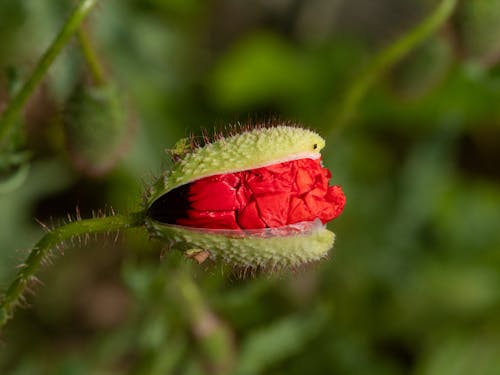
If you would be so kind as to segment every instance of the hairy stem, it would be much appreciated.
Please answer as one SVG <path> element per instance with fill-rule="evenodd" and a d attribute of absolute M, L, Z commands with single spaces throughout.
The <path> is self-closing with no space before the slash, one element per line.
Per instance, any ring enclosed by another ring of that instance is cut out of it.
<path fill-rule="evenodd" d="M 80 27 L 77 34 L 81 49 L 86 61 L 94 82 L 97 86 L 101 86 L 106 82 L 104 69 L 101 64 L 95 51 L 93 47 L 90 39 L 86 31 L 83 27 Z"/>
<path fill-rule="evenodd" d="M 0 146 L 3 145 L 11 130 L 19 113 L 28 99 L 36 88 L 59 53 L 66 44 L 70 38 L 80 26 L 85 17 L 96 4 L 98 0 L 81 0 L 75 8 L 57 36 L 40 59 L 31 75 L 16 95 L 11 100 L 0 118 Z"/>
<path fill-rule="evenodd" d="M 65 241 L 75 237 L 90 234 L 114 231 L 141 226 L 144 221 L 144 216 L 143 212 L 126 215 L 119 215 L 74 221 L 56 228 L 45 234 L 35 245 L 27 259 L 20 267 L 16 277 L 4 294 L 0 299 L 0 330 L 12 318 L 16 307 L 20 304 L 26 291 L 30 288 L 36 280 L 35 275 L 42 263 L 44 259 L 47 259 L 53 249 Z"/>
<path fill-rule="evenodd" d="M 454 10 L 458 0 L 442 0 L 435 10 L 420 23 L 408 32 L 387 47 L 381 50 L 367 66 L 365 69 L 360 72 L 349 86 L 339 106 L 334 106 L 332 113 L 327 114 L 327 123 L 332 124 L 332 128 L 340 128 L 349 122 L 352 118 L 357 107 L 372 84 L 390 67 L 401 59 L 430 36 L 447 20 Z"/>

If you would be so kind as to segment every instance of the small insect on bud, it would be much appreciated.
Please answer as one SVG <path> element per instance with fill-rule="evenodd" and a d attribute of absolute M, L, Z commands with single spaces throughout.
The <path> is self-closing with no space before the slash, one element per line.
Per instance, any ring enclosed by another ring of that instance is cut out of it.
<path fill-rule="evenodd" d="M 183 138 L 173 149 L 174 167 L 153 185 L 146 199 L 147 213 L 146 225 L 152 235 L 181 246 L 189 257 L 201 262 L 208 258 L 237 267 L 253 269 L 274 269 L 291 268 L 323 258 L 334 244 L 334 234 L 326 228 L 326 223 L 338 216 L 344 208 L 345 196 L 339 186 L 329 186 L 330 172 L 322 166 L 320 152 L 326 143 L 317 133 L 299 127 L 283 125 L 242 130 L 239 134 L 222 137 L 197 148 Z"/>

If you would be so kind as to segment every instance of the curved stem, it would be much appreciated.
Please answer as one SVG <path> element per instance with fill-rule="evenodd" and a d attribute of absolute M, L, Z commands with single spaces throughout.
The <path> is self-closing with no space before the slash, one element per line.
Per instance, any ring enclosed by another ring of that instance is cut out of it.
<path fill-rule="evenodd" d="M 408 32 L 387 47 L 380 51 L 364 70 L 360 72 L 349 86 L 339 106 L 335 106 L 332 113 L 327 116 L 328 123 L 338 129 L 350 121 L 356 109 L 371 85 L 391 66 L 397 62 L 426 39 L 442 25 L 447 20 L 454 10 L 458 0 L 442 0 L 435 10 L 420 23 Z"/>
<path fill-rule="evenodd" d="M 104 69 L 99 61 L 98 57 L 93 47 L 90 39 L 86 30 L 82 27 L 80 27 L 77 33 L 82 52 L 84 56 L 93 79 L 95 84 L 98 86 L 102 86 L 106 82 Z"/>
<path fill-rule="evenodd" d="M 39 61 L 31 75 L 16 95 L 11 100 L 0 118 L 0 146 L 2 146 L 8 136 L 11 129 L 19 113 L 34 90 L 38 85 L 61 50 L 67 43 L 70 38 L 80 26 L 85 17 L 96 4 L 98 0 L 81 0 L 72 13 L 57 36 L 46 51 Z"/>
<path fill-rule="evenodd" d="M 27 259 L 20 267 L 16 277 L 0 300 L 0 330 L 13 316 L 14 310 L 20 303 L 25 293 L 36 280 L 35 275 L 43 261 L 49 257 L 50 251 L 65 241 L 73 238 L 79 236 L 97 233 L 114 231 L 141 226 L 144 222 L 144 216 L 143 212 L 126 215 L 119 215 L 74 221 L 56 228 L 45 234 L 35 245 Z"/>

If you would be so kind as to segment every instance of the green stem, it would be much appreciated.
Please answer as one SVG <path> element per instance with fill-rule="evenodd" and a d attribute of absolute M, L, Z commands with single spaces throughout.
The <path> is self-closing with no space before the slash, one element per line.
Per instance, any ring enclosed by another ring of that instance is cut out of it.
<path fill-rule="evenodd" d="M 56 228 L 45 234 L 35 245 L 27 259 L 20 267 L 15 279 L 10 285 L 0 300 L 0 329 L 12 318 L 16 307 L 20 304 L 26 291 L 31 287 L 36 280 L 35 275 L 44 260 L 50 256 L 50 252 L 56 247 L 66 241 L 74 238 L 78 236 L 84 236 L 89 234 L 115 231 L 139 226 L 143 225 L 144 219 L 144 214 L 140 212 L 127 215 L 119 215 L 74 221 Z"/>
<path fill-rule="evenodd" d="M 447 20 L 454 10 L 458 0 L 442 0 L 435 10 L 420 23 L 393 43 L 379 52 L 368 66 L 364 70 L 360 72 L 349 86 L 339 106 L 334 106 L 334 111 L 327 116 L 327 123 L 336 128 L 340 128 L 349 122 L 353 116 L 356 109 L 370 87 L 388 68 L 397 62 L 425 40 L 443 24 Z"/>
<path fill-rule="evenodd" d="M 229 327 L 217 317 L 206 303 L 202 295 L 200 290 L 188 273 L 182 271 L 177 273 L 174 279 L 174 284 L 179 298 L 179 302 L 183 308 L 186 316 L 190 323 L 192 332 L 198 344 L 207 373 L 214 374 L 231 374 L 235 361 L 235 351 L 232 338 L 232 333 Z"/>
<path fill-rule="evenodd" d="M 104 70 L 93 47 L 89 37 L 87 33 L 83 27 L 80 27 L 77 34 L 81 47 L 81 49 L 93 78 L 94 82 L 97 86 L 101 86 L 106 82 Z"/>
<path fill-rule="evenodd" d="M 98 0 L 81 0 L 72 13 L 55 39 L 43 55 L 29 78 L 22 87 L 20 91 L 14 96 L 0 118 L 0 146 L 3 145 L 11 130 L 19 113 L 34 90 L 38 85 L 57 56 L 62 49 L 67 43 L 70 38 L 80 26 L 85 17 L 96 4 Z"/>

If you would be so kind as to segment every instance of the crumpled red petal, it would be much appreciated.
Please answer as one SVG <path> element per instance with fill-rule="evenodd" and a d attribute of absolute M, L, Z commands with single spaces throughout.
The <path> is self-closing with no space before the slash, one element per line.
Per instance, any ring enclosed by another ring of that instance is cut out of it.
<path fill-rule="evenodd" d="M 189 185 L 188 199 L 189 207 L 186 213 L 187 217 L 177 219 L 175 224 L 198 228 L 221 229 L 253 229 L 274 228 L 305 221 L 313 221 L 318 217 L 324 224 L 341 214 L 345 204 L 345 197 L 340 186 L 328 186 L 331 172 L 322 167 L 320 159 L 300 159 L 256 169 L 212 176 L 195 181 Z"/>

